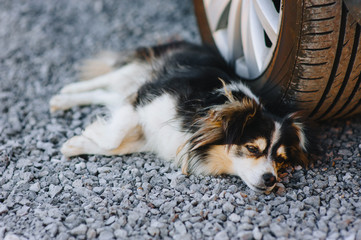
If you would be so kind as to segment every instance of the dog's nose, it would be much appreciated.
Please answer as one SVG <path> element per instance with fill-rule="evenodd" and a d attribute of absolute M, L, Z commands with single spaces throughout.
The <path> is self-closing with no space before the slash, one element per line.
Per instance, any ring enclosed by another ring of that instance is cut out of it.
<path fill-rule="evenodd" d="M 276 177 L 271 173 L 264 173 L 262 177 L 265 185 L 268 187 L 269 187 L 273 186 L 276 182 Z"/>

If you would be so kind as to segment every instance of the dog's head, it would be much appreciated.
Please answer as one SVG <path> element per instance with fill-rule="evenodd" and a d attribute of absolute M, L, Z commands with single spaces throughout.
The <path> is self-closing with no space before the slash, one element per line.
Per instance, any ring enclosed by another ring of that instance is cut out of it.
<path fill-rule="evenodd" d="M 304 125 L 295 113 L 284 118 L 279 118 L 265 112 L 261 106 L 253 100 L 247 98 L 240 101 L 232 101 L 209 111 L 207 115 L 201 118 L 198 122 L 199 129 L 188 142 L 188 157 L 187 161 L 183 162 L 183 171 L 189 173 L 193 172 L 203 174 L 231 174 L 238 175 L 251 189 L 263 192 L 272 190 L 276 183 L 278 170 L 286 165 L 296 166 L 297 165 L 307 166 L 309 164 L 307 156 L 308 148 L 308 142 Z"/>

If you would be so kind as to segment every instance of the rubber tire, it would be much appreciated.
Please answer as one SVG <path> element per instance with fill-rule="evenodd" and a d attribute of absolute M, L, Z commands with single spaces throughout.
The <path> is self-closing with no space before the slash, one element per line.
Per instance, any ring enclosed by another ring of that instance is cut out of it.
<path fill-rule="evenodd" d="M 345 3 L 340 0 L 298 0 L 292 1 L 284 0 L 282 6 L 283 12 L 279 36 L 273 57 L 268 67 L 260 77 L 248 83 L 275 111 L 281 104 L 296 105 L 309 117 L 316 120 L 323 120 L 333 118 L 347 117 L 361 112 L 361 75 L 361 54 L 360 25 L 349 12 Z M 201 35 L 204 42 L 215 46 L 207 21 L 202 0 L 194 0 L 195 11 Z"/>

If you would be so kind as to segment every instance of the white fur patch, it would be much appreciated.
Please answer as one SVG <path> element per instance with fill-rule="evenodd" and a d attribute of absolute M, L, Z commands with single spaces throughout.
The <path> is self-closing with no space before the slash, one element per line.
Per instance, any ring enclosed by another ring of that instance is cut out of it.
<path fill-rule="evenodd" d="M 161 157 L 167 160 L 173 160 L 176 158 L 176 154 L 179 149 L 186 141 L 190 137 L 190 135 L 181 131 L 181 124 L 176 115 L 176 101 L 170 94 L 163 94 L 162 96 L 155 98 L 151 103 L 136 108 L 139 115 L 140 123 L 142 125 L 144 134 L 147 142 L 146 147 L 147 150 L 157 153 Z"/>
<path fill-rule="evenodd" d="M 255 95 L 254 94 L 246 85 L 240 82 L 236 83 L 227 84 L 226 87 L 227 89 L 231 91 L 239 91 L 239 90 L 245 94 L 247 96 L 252 99 L 256 101 L 257 104 L 260 104 L 259 98 Z"/>

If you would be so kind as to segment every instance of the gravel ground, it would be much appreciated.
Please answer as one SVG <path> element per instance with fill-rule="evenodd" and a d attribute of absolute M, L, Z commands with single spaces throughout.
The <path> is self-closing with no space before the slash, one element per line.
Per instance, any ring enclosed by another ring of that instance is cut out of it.
<path fill-rule="evenodd" d="M 77 157 L 68 162 L 59 152 L 60 146 L 66 139 L 76 134 L 98 114 L 104 114 L 103 108 L 85 107 L 50 115 L 48 109 L 49 98 L 64 85 L 76 80 L 77 62 L 104 49 L 122 50 L 156 43 L 175 36 L 193 41 L 199 42 L 191 1 L 137 0 L 128 1 L 106 0 L 48 0 L 0 0 L 0 7 L 0 223 L 0 239 L 114 239 L 244 239 L 361 239 L 361 178 L 361 117 L 357 116 L 347 121 L 331 121 L 320 125 L 322 143 L 325 153 L 312 170 L 296 169 L 283 174 L 283 180 L 275 191 L 269 195 L 253 193 L 236 177 L 219 177 L 185 176 L 171 164 L 163 162 L 151 154 L 138 154 L 116 157 L 105 157 L 99 156 Z"/>

